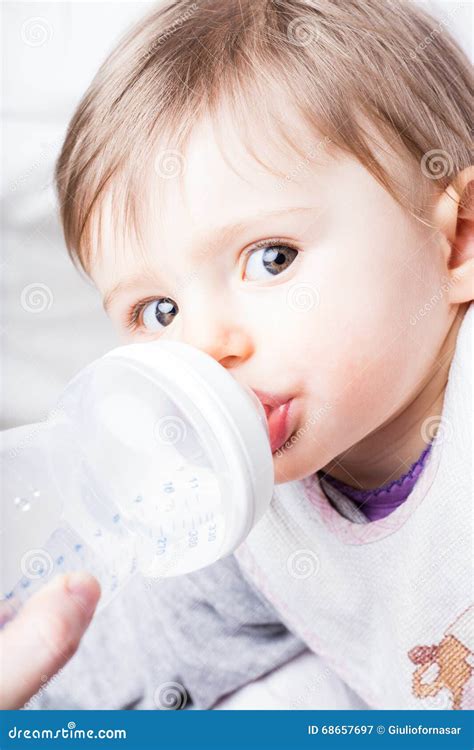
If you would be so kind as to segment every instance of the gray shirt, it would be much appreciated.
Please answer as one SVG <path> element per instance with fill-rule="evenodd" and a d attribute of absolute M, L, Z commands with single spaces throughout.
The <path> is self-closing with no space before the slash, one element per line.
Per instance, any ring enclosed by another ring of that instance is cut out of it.
<path fill-rule="evenodd" d="M 175 578 L 147 580 L 136 575 L 104 609 L 95 616 L 76 653 L 67 665 L 24 706 L 29 709 L 131 709 L 210 708 L 222 697 L 285 663 L 308 647 L 288 630 L 271 605 L 243 574 L 234 556 L 231 555 L 202 570 Z"/>

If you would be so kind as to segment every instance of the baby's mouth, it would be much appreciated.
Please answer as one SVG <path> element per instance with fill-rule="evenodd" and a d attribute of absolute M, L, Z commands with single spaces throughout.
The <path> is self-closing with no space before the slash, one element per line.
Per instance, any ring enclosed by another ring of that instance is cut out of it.
<path fill-rule="evenodd" d="M 280 396 L 253 389 L 255 393 L 261 402 L 264 409 L 268 425 L 271 448 L 273 454 L 288 440 L 292 432 L 291 408 L 293 401 L 293 396 L 281 395 Z"/>
<path fill-rule="evenodd" d="M 281 406 L 271 411 L 267 418 L 269 426 L 270 440 L 272 453 L 275 453 L 289 438 L 292 433 L 289 416 L 293 400 L 291 399 Z"/>

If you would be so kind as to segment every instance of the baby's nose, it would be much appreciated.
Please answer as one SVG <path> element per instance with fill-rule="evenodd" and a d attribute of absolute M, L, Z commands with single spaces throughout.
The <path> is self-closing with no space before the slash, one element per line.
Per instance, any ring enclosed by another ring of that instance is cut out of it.
<path fill-rule="evenodd" d="M 215 321 L 204 327 L 197 330 L 193 327 L 193 331 L 188 330 L 182 338 L 184 342 L 199 349 L 215 359 L 219 364 L 228 369 L 237 367 L 249 358 L 253 351 L 251 336 L 241 329 Z"/>

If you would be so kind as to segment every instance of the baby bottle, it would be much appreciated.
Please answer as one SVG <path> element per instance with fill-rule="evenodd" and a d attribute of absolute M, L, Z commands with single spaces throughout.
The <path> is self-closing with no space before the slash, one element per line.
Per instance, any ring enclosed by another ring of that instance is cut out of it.
<path fill-rule="evenodd" d="M 1 566 L 0 599 L 14 611 L 38 588 L 58 573 L 85 568 L 97 577 L 103 589 L 99 607 L 103 607 L 137 571 L 147 577 L 175 576 L 200 569 L 231 553 L 244 540 L 270 504 L 274 483 L 273 464 L 264 409 L 252 390 L 242 387 L 215 359 L 189 345 L 173 342 L 152 342 L 120 346 L 86 367 L 68 384 L 55 408 L 44 422 L 3 433 L 1 452 Z"/>

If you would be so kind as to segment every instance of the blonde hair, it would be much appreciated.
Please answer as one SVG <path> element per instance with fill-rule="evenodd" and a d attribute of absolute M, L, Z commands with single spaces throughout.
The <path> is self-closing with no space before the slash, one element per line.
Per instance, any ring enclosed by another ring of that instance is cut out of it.
<path fill-rule="evenodd" d="M 179 158 L 200 115 L 216 116 L 218 108 L 225 102 L 232 108 L 236 123 L 245 129 L 250 114 L 257 113 L 270 92 L 286 96 L 326 149 L 346 152 L 357 158 L 397 201 L 421 217 L 428 183 L 442 191 L 471 160 L 470 118 L 472 114 L 472 81 L 467 58 L 443 26 L 414 4 L 398 0 L 226 0 L 174 0 L 158 7 L 127 34 L 100 68 L 72 118 L 56 168 L 56 181 L 65 240 L 71 257 L 89 273 L 100 220 L 101 199 L 109 195 L 116 223 L 140 233 L 140 190 L 159 138 L 166 137 Z M 371 142 L 372 136 L 364 121 L 374 126 L 397 155 L 396 168 L 387 171 Z M 312 158 L 294 141 L 278 110 L 278 100 L 271 121 L 275 129 L 307 163 Z M 405 173 L 410 165 L 417 169 L 416 196 L 408 195 L 394 172 Z"/>

